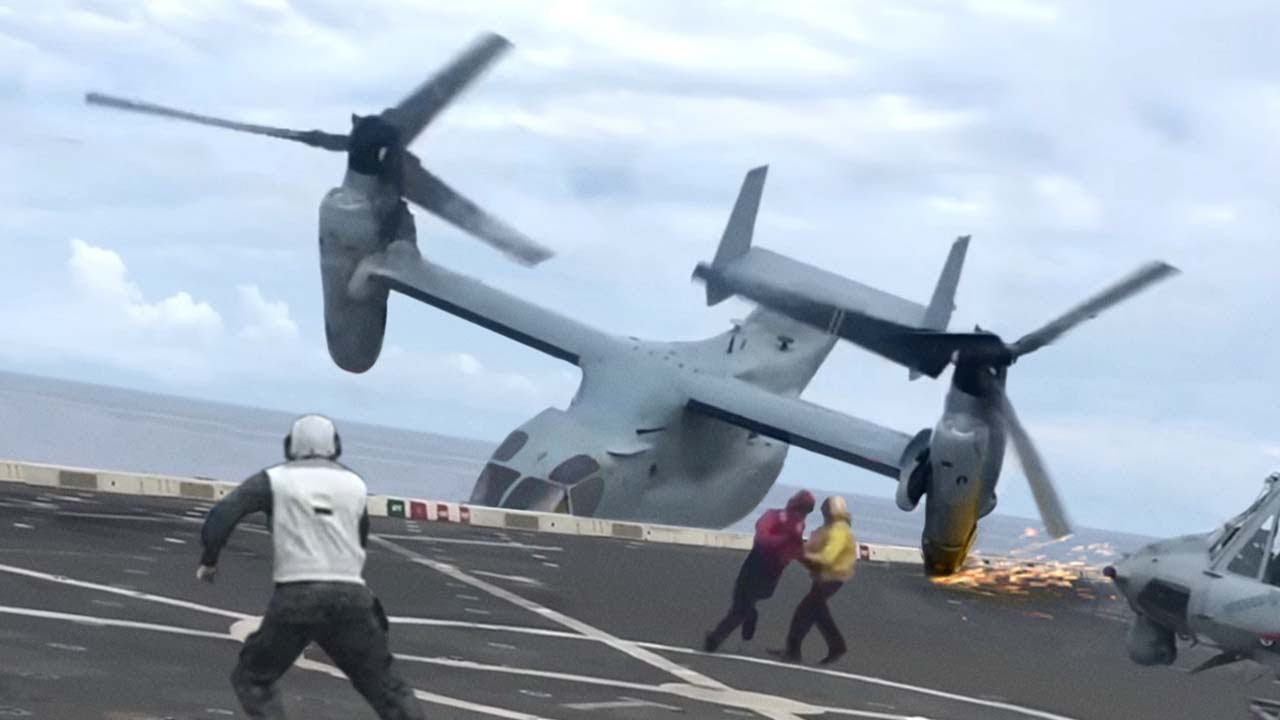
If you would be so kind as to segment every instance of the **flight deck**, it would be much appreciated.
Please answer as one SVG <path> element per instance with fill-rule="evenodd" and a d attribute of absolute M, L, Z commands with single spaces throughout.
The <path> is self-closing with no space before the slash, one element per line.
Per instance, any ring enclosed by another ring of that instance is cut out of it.
<path fill-rule="evenodd" d="M 775 661 L 766 649 L 781 645 L 790 612 L 808 585 L 800 567 L 789 568 L 774 598 L 761 605 L 760 629 L 751 644 L 732 636 L 715 656 L 699 651 L 702 635 L 725 611 L 742 551 L 619 539 L 561 535 L 395 518 L 374 518 L 366 577 L 392 617 L 391 639 L 399 673 L 413 684 L 430 718 L 839 718 L 993 720 L 1247 718 L 1250 697 L 1280 695 L 1273 683 L 1256 669 L 1229 667 L 1189 678 L 1184 669 L 1201 659 L 1193 649 L 1175 668 L 1141 668 L 1127 660 L 1124 643 L 1128 610 L 1109 588 L 1094 581 L 1024 578 L 1014 587 L 976 581 L 944 586 L 927 581 L 918 565 L 864 561 L 831 606 L 850 644 L 849 654 L 829 668 L 813 665 L 824 651 L 816 631 L 807 640 L 805 666 Z M 200 524 L 208 502 L 51 488 L 0 482 L 0 716 L 60 720 L 150 720 L 242 717 L 228 681 L 240 645 L 270 596 L 271 545 L 260 517 L 247 520 L 232 537 L 212 586 L 196 581 Z M 290 717 L 320 720 L 375 717 L 321 651 L 312 647 L 281 682 Z"/>

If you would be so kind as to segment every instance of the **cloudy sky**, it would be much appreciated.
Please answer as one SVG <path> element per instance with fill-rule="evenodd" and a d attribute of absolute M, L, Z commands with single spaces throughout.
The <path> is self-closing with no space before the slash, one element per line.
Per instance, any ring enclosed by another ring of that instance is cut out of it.
<path fill-rule="evenodd" d="M 556 249 L 558 256 L 538 269 L 521 269 L 439 221 L 419 213 L 420 246 L 429 257 L 599 326 L 654 339 L 693 339 L 721 331 L 747 310 L 734 302 L 708 309 L 688 273 L 711 256 L 743 173 L 757 163 L 771 166 L 757 232 L 757 243 L 924 302 L 954 236 L 973 234 L 953 328 L 981 324 L 1014 339 L 1147 259 L 1164 258 L 1184 272 L 1015 366 L 1009 390 L 1053 470 L 1068 507 L 1080 524 L 1154 534 L 1204 530 L 1247 503 L 1280 459 L 1277 431 L 1280 223 L 1280 73 L 1273 57 L 1280 11 L 1271 0 L 1199 3 L 1009 0 L 765 3 L 368 1 L 358 13 L 339 0 L 0 0 L 0 174 L 0 230 L 5 272 L 0 362 L 9 369 L 291 410 L 317 409 L 342 417 L 495 440 L 544 406 L 568 404 L 578 371 L 406 299 L 393 299 L 386 352 L 374 370 L 356 377 L 333 368 L 324 349 L 316 243 L 317 202 L 342 177 L 342 156 L 284 142 L 85 107 L 83 93 L 98 90 L 262 123 L 346 131 L 350 112 L 372 113 L 394 102 L 484 29 L 506 34 L 516 48 L 413 145 L 427 165 L 511 223 Z M 905 371 L 854 348 L 840 346 L 806 393 L 807 399 L 910 431 L 935 423 L 946 381 L 907 382 Z M 883 478 L 796 450 L 783 481 L 888 496 L 893 486 Z M 1002 513 L 1035 514 L 1023 477 L 1011 462 L 1001 486 Z"/>

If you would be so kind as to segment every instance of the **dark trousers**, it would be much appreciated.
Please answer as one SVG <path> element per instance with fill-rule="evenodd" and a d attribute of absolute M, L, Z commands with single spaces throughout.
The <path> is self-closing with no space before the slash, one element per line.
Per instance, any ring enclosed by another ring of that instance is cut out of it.
<path fill-rule="evenodd" d="M 758 619 L 758 612 L 754 606 L 757 602 L 772 596 L 779 578 L 769 568 L 764 557 L 753 549 L 744 561 L 736 580 L 730 610 L 711 633 L 709 639 L 714 646 L 722 642 L 741 625 L 743 639 L 750 641 L 754 635 Z"/>
<path fill-rule="evenodd" d="M 366 587 L 348 583 L 317 583 L 278 584 L 259 629 L 248 637 L 231 678 L 233 687 L 246 714 L 255 720 L 285 720 L 284 708 L 276 683 L 312 641 L 318 644 L 383 720 L 422 720 L 424 716 L 411 688 L 392 673 L 385 618 L 379 605 Z"/>
<path fill-rule="evenodd" d="M 842 653 L 848 649 L 826 603 L 844 584 L 838 581 L 820 582 L 815 580 L 810 590 L 799 603 L 794 612 L 787 639 L 786 654 L 792 657 L 799 657 L 802 644 L 809 631 L 816 624 L 826 643 L 829 655 Z"/>

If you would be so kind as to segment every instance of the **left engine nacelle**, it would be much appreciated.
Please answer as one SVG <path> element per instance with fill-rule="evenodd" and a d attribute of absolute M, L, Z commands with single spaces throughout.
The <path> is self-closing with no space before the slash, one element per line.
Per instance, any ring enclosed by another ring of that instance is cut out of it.
<path fill-rule="evenodd" d="M 331 191 L 321 203 L 319 227 L 320 264 L 324 299 L 324 316 L 327 346 L 332 359 L 340 368 L 353 373 L 363 373 L 374 365 L 381 352 L 386 325 L 388 289 L 381 284 L 364 284 L 358 296 L 351 291 L 351 278 L 361 260 L 383 249 L 377 215 L 369 196 L 354 188 L 345 186 Z"/>

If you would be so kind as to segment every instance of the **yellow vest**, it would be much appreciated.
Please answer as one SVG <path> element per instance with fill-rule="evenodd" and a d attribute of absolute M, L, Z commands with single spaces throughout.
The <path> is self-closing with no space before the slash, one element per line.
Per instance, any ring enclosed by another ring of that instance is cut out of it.
<path fill-rule="evenodd" d="M 810 571 L 813 578 L 818 582 L 846 581 L 852 576 L 857 554 L 856 543 L 849 523 L 838 520 L 814 530 L 806 544 L 805 555 L 812 565 Z"/>

